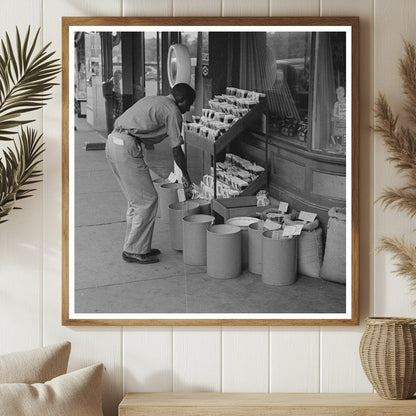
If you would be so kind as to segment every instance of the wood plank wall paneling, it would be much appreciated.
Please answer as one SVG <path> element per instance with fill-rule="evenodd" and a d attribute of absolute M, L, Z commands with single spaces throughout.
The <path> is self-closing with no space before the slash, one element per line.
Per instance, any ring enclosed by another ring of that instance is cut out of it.
<path fill-rule="evenodd" d="M 123 0 L 123 16 L 136 16 L 140 17 L 149 16 L 171 16 L 173 12 L 172 0 L 139 0 L 141 1 L 133 0 Z"/>
<path fill-rule="evenodd" d="M 222 16 L 269 16 L 269 0 L 258 0 L 254 2 L 250 0 L 222 0 Z"/>
<path fill-rule="evenodd" d="M 28 348 L 36 348 L 42 344 L 42 268 L 43 246 L 43 184 L 36 184 L 37 189 L 29 199 L 18 201 L 17 206 L 23 208 L 22 212 L 17 210 L 11 212 L 6 223 L 0 224 L 0 351 L 5 353 Z M 28 26 L 32 25 L 32 35 L 42 25 L 41 10 L 42 0 L 33 0 L 29 1 L 17 0 L 12 8 L 2 8 L 0 15 L 0 36 L 3 40 L 7 31 L 13 43 L 15 39 L 16 15 L 16 10 L 20 10 L 18 23 L 19 31 L 24 35 Z M 42 132 L 41 111 L 32 114 L 37 121 L 30 125 Z M 0 142 L 0 157 L 2 157 L 1 150 L 7 147 L 13 147 L 10 142 Z M 22 327 L 21 331 L 15 330 Z"/>
<path fill-rule="evenodd" d="M 293 0 L 289 1 L 275 0 L 270 0 L 270 16 L 319 16 L 320 10 L 320 0 Z"/>
<path fill-rule="evenodd" d="M 395 113 L 401 112 L 400 122 L 406 123 L 406 116 L 403 111 L 404 96 L 398 71 L 398 61 L 403 55 L 403 47 L 402 38 L 416 43 L 416 33 L 414 23 L 416 15 L 416 2 L 409 0 L 401 0 L 394 2 L 386 0 L 376 0 L 375 4 L 374 29 L 375 48 L 374 61 L 374 84 L 376 89 L 375 93 L 381 92 L 385 94 L 388 101 Z M 410 293 L 407 281 L 394 275 L 391 256 L 387 253 L 382 252 L 375 255 L 375 265 L 374 274 L 377 278 L 374 283 L 375 305 L 375 313 L 381 316 L 389 314 L 396 316 L 415 316 L 416 308 L 411 306 L 416 296 Z M 407 216 L 392 209 L 382 210 L 380 204 L 376 204 L 374 214 L 376 227 L 374 237 L 375 245 L 381 236 L 406 236 L 409 240 L 414 239 L 414 230 L 416 226 L 416 221 L 410 221 Z M 374 170 L 375 174 L 374 187 L 375 197 L 379 196 L 383 188 L 404 184 L 403 177 L 398 174 L 393 165 L 386 162 L 388 153 L 381 140 L 378 136 L 375 142 L 375 163 Z M 397 299 L 402 299 L 398 303 Z"/>
<path fill-rule="evenodd" d="M 319 327 L 299 327 L 295 328 L 287 327 L 278 327 L 270 329 L 270 392 L 305 392 L 312 393 L 320 391 L 319 380 L 320 382 L 319 352 L 320 348 Z"/>
<path fill-rule="evenodd" d="M 269 392 L 269 328 L 265 327 L 254 327 L 250 328 L 242 327 L 224 327 L 222 331 L 222 392 Z"/>
<path fill-rule="evenodd" d="M 172 328 L 160 327 L 139 327 L 137 328 L 124 328 L 123 333 L 123 347 L 122 356 L 123 378 L 123 388 L 125 394 L 130 391 L 153 392 L 173 391 L 172 372 L 173 362 L 172 339 Z"/>
<path fill-rule="evenodd" d="M 62 327 L 60 323 L 61 273 L 61 181 L 61 134 L 61 92 L 59 86 L 53 90 L 53 96 L 37 122 L 43 129 L 47 146 L 44 164 L 44 184 L 36 196 L 24 202 L 24 210 L 13 213 L 8 223 L 0 225 L 0 353 L 26 349 L 65 340 L 72 341 L 70 370 L 99 361 L 105 363 L 104 392 L 105 416 L 116 416 L 118 402 L 125 391 L 182 391 L 186 389 L 203 389 L 215 391 L 343 391 L 371 392 L 371 387 L 363 375 L 358 358 L 358 344 L 363 328 L 283 328 L 148 328 Z M 372 200 L 386 184 L 393 184 L 401 182 L 393 168 L 385 164 L 386 152 L 380 141 L 374 139 L 367 127 L 372 123 L 373 96 L 380 90 L 386 93 L 395 111 L 400 109 L 403 100 L 397 69 L 397 62 L 402 53 L 402 37 L 416 42 L 414 27 L 416 5 L 413 0 L 291 0 L 265 0 L 257 1 L 219 0 L 211 2 L 168 0 L 15 0 L 12 7 L 4 7 L 0 16 L 1 30 L 13 31 L 16 23 L 23 28 L 30 23 L 34 28 L 42 25 L 44 41 L 53 41 L 52 46 L 60 55 L 61 16 L 81 15 L 196 15 L 301 15 L 360 15 L 361 45 L 361 136 L 360 140 L 361 166 L 361 302 L 362 318 L 372 314 L 374 296 L 374 312 L 381 315 L 396 314 L 412 316 L 416 311 L 411 306 L 412 296 L 406 295 L 407 283 L 392 276 L 391 259 L 384 254 L 373 255 L 373 237 L 396 232 L 400 235 L 412 229 L 406 217 L 391 211 L 383 212 L 379 206 L 372 207 Z"/>
<path fill-rule="evenodd" d="M 321 328 L 320 353 L 320 361 L 321 365 L 320 374 L 320 391 L 324 393 L 349 392 L 372 392 L 372 387 L 365 375 L 362 369 L 359 356 L 359 344 L 362 334 L 362 329 L 355 327 L 339 329 L 334 327 L 330 328 Z"/>
<path fill-rule="evenodd" d="M 209 391 L 216 392 L 221 391 L 221 327 L 215 327 L 200 328 L 190 327 L 176 327 L 173 333 L 173 391 L 178 392 L 201 391 Z"/>
<path fill-rule="evenodd" d="M 222 6 L 221 0 L 212 0 L 208 1 L 204 0 L 173 0 L 173 16 L 221 16 Z"/>

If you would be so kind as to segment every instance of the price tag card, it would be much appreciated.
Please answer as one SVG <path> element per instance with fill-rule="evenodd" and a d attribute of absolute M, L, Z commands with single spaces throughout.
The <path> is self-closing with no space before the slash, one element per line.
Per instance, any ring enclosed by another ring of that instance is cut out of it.
<path fill-rule="evenodd" d="M 174 183 L 178 180 L 177 179 L 176 175 L 172 172 L 171 172 L 168 178 L 168 181 L 172 183 Z"/>
<path fill-rule="evenodd" d="M 288 203 L 286 202 L 280 202 L 279 205 L 278 210 L 283 213 L 286 213 L 288 209 Z"/>
<path fill-rule="evenodd" d="M 277 230 L 281 228 L 281 225 L 279 223 L 272 221 L 269 219 L 267 219 L 264 223 L 264 228 L 268 230 Z"/>
<path fill-rule="evenodd" d="M 294 235 L 295 235 L 297 228 L 295 225 L 286 225 L 283 230 L 283 237 L 290 237 Z"/>
<path fill-rule="evenodd" d="M 186 200 L 185 192 L 184 189 L 179 189 L 177 190 L 178 198 L 179 202 L 182 202 Z"/>
<path fill-rule="evenodd" d="M 298 217 L 299 220 L 303 220 L 307 222 L 313 222 L 315 219 L 317 215 L 316 213 L 312 213 L 303 211 L 301 211 Z"/>
<path fill-rule="evenodd" d="M 290 237 L 300 235 L 302 231 L 303 225 L 304 224 L 298 224 L 294 225 L 286 225 L 283 230 L 283 236 L 286 237 Z"/>
<path fill-rule="evenodd" d="M 295 235 L 300 235 L 301 233 L 303 228 L 303 224 L 296 224 L 295 226 L 296 228 Z"/>

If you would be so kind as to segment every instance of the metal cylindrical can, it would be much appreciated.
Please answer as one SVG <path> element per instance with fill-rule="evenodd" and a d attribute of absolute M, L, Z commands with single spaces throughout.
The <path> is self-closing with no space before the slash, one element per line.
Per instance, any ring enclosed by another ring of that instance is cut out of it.
<path fill-rule="evenodd" d="M 242 255 L 241 244 L 241 231 L 239 227 L 225 224 L 213 225 L 207 229 L 207 274 L 211 277 L 222 279 L 226 279 L 238 277 L 241 273 L 242 267 L 241 253 Z"/>
<path fill-rule="evenodd" d="M 252 273 L 261 275 L 262 271 L 262 249 L 263 243 L 264 221 L 259 221 L 249 225 L 248 230 L 248 270 Z"/>
<path fill-rule="evenodd" d="M 289 285 L 295 283 L 297 276 L 297 238 L 295 237 L 290 238 L 286 237 L 283 237 L 283 232 L 281 229 L 276 231 L 264 231 L 263 236 L 262 272 L 262 279 L 264 283 L 272 285 Z"/>
<path fill-rule="evenodd" d="M 169 221 L 170 229 L 171 247 L 176 250 L 181 251 L 183 248 L 183 226 L 182 221 L 185 216 L 199 213 L 200 208 L 198 203 L 188 200 L 189 201 L 177 202 L 169 205 Z"/>
<path fill-rule="evenodd" d="M 169 222 L 169 205 L 179 201 L 177 190 L 183 188 L 182 184 L 174 183 L 166 183 L 160 185 L 160 193 L 158 193 L 159 199 L 160 215 L 162 222 Z"/>
<path fill-rule="evenodd" d="M 194 201 L 199 203 L 201 210 L 200 209 L 201 214 L 211 215 L 211 203 L 209 200 L 205 199 L 195 199 Z"/>
<path fill-rule="evenodd" d="M 167 179 L 165 178 L 158 178 L 153 180 L 153 184 L 158 195 L 158 206 L 157 215 L 156 215 L 159 219 L 161 216 L 161 212 L 160 205 L 161 207 L 160 201 L 161 203 L 161 198 L 160 194 L 161 194 L 160 188 L 162 184 L 168 183 Z"/>
<path fill-rule="evenodd" d="M 248 226 L 251 224 L 259 221 L 259 219 L 254 217 L 233 217 L 224 222 L 227 224 L 239 227 L 242 233 L 242 267 L 243 269 L 247 268 L 248 264 Z"/>
<path fill-rule="evenodd" d="M 207 228 L 214 223 L 214 217 L 210 215 L 200 214 L 196 214 L 194 215 L 189 215 L 183 218 L 183 255 L 184 263 L 188 265 L 207 265 Z"/>

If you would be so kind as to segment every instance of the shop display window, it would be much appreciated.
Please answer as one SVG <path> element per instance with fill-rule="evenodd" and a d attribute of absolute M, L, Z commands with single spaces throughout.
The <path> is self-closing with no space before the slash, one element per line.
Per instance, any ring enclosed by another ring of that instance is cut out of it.
<path fill-rule="evenodd" d="M 195 82 L 195 69 L 197 61 L 197 54 L 198 36 L 198 32 L 181 32 L 181 36 L 180 38 L 183 45 L 187 46 L 191 60 L 191 78 L 190 85 L 194 88 L 196 87 Z"/>
<path fill-rule="evenodd" d="M 145 95 L 150 96 L 160 95 L 162 88 L 161 65 L 161 38 L 159 32 L 144 32 L 144 47 L 145 67 L 144 71 L 145 85 Z"/>
<path fill-rule="evenodd" d="M 267 32 L 267 55 L 272 57 L 265 61 L 266 74 L 272 71 L 272 81 L 265 85 L 268 105 L 268 125 L 270 135 L 279 139 L 288 140 L 313 152 L 341 156 L 345 155 L 346 143 L 346 40 L 344 32 Z"/>
<path fill-rule="evenodd" d="M 291 137 L 295 136 L 296 132 L 292 126 L 308 117 L 308 106 L 310 87 L 311 32 L 267 32 L 267 45 L 274 59 L 275 80 L 270 89 L 268 97 L 269 110 L 273 123 L 283 127 L 287 126 L 287 129 L 283 129 L 283 134 Z"/>
<path fill-rule="evenodd" d="M 121 39 L 121 32 L 113 32 L 112 37 L 112 78 L 113 84 L 112 88 L 113 94 L 113 118 L 114 120 L 122 114 L 123 110 L 123 96 L 122 77 L 123 69 L 122 62 Z"/>
<path fill-rule="evenodd" d="M 312 108 L 312 113 L 314 122 L 312 128 L 311 140 L 312 150 L 332 154 L 341 155 L 345 155 L 346 147 L 346 61 L 345 63 L 346 52 L 345 33 L 341 32 L 318 32 L 316 36 L 314 48 L 315 49 L 314 70 L 314 89 Z"/>

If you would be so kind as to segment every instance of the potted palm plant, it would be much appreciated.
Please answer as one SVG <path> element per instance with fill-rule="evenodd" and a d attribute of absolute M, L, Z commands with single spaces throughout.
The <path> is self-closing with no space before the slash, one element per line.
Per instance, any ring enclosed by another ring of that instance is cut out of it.
<path fill-rule="evenodd" d="M 16 201 L 31 196 L 34 190 L 33 185 L 40 182 L 42 173 L 40 166 L 44 149 L 43 137 L 35 129 L 28 126 L 33 120 L 25 118 L 25 114 L 42 108 L 51 97 L 50 90 L 55 85 L 53 81 L 61 68 L 58 60 L 53 58 L 54 52 L 49 51 L 50 42 L 37 52 L 36 45 L 39 37 L 40 29 L 32 37 L 29 26 L 24 37 L 20 36 L 19 31 L 16 27 L 15 44 L 13 45 L 7 32 L 0 42 L 0 141 L 13 141 L 13 147 L 6 146 L 0 154 L 0 223 L 7 221 L 7 217 L 13 209 L 17 209 Z"/>
<path fill-rule="evenodd" d="M 412 398 L 416 391 L 416 320 L 411 318 L 383 317 L 371 317 L 366 319 L 366 328 L 360 343 L 360 357 L 365 373 L 375 389 L 380 396 L 391 399 L 403 399 Z M 399 124 L 399 116 L 394 114 L 384 95 L 380 93 L 376 102 L 375 112 L 376 122 L 375 130 L 383 139 L 389 153 L 388 161 L 392 162 L 400 173 L 405 175 L 407 183 L 404 187 L 386 188 L 378 199 L 384 207 L 392 207 L 405 211 L 412 219 L 416 214 L 416 61 L 416 46 L 405 40 L 404 45 L 405 53 L 399 64 L 400 75 L 406 99 L 404 110 L 410 122 L 410 127 Z M 416 245 L 398 237 L 382 237 L 379 249 L 391 252 L 395 261 L 395 272 L 400 276 L 408 279 L 411 290 L 416 290 Z"/>

